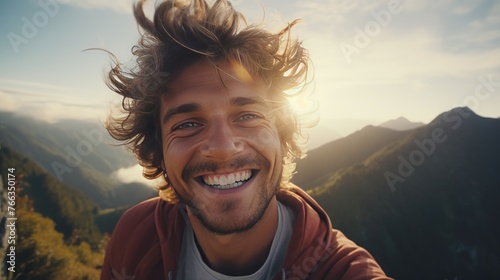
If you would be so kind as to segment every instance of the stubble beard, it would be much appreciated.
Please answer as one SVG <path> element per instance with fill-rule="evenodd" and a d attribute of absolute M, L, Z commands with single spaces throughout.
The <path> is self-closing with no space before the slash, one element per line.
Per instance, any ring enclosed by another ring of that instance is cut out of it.
<path fill-rule="evenodd" d="M 267 210 L 279 187 L 279 182 L 276 187 L 272 188 L 267 191 L 262 191 L 259 197 L 257 206 L 254 211 L 243 217 L 240 216 L 234 219 L 227 217 L 211 217 L 206 208 L 204 209 L 205 211 L 199 209 L 194 205 L 187 205 L 190 211 L 203 226 L 209 231 L 218 235 L 226 235 L 246 232 L 253 228 L 262 218 Z M 238 201 L 228 201 L 219 206 L 219 213 L 229 212 L 230 213 L 238 207 Z"/>
<path fill-rule="evenodd" d="M 282 177 L 282 167 L 280 163 L 279 170 L 276 170 L 279 174 L 275 180 L 268 183 L 263 182 L 258 191 L 259 194 L 256 208 L 248 209 L 251 213 L 246 212 L 245 215 L 239 214 L 235 219 L 231 213 L 239 207 L 239 201 L 233 200 L 226 201 L 216 206 L 219 214 L 228 213 L 227 217 L 213 217 L 213 213 L 206 207 L 204 207 L 205 201 L 197 201 L 195 197 L 188 199 L 177 194 L 181 202 L 185 204 L 189 210 L 190 213 L 199 221 L 204 228 L 213 233 L 219 235 L 226 235 L 246 232 L 253 228 L 263 217 L 271 202 L 279 190 Z M 261 171 L 266 170 L 270 170 L 268 163 L 266 161 L 265 167 Z M 270 188 L 268 184 L 274 184 L 274 187 Z M 257 186 L 249 186 L 252 187 L 259 187 Z"/>

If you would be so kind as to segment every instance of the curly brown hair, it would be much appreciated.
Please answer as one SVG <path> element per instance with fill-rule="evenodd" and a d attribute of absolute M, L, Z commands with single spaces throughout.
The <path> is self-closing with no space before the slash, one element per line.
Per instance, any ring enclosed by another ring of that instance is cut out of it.
<path fill-rule="evenodd" d="M 135 62 L 134 67 L 126 69 L 123 64 L 118 63 L 110 70 L 106 82 L 109 88 L 123 96 L 120 112 L 109 116 L 106 127 L 111 136 L 130 148 L 143 168 L 143 176 L 148 179 L 154 179 L 165 175 L 159 112 L 161 95 L 168 94 L 168 83 L 182 70 L 191 64 L 202 59 L 207 59 L 212 62 L 236 61 L 252 75 L 260 77 L 267 86 L 269 94 L 277 104 L 276 116 L 280 139 L 287 149 L 284 165 L 281 187 L 290 179 L 294 168 L 293 160 L 304 155 L 299 142 L 301 134 L 297 116 L 290 109 L 287 90 L 296 89 L 295 94 L 303 90 L 308 82 L 308 70 L 309 58 L 300 41 L 291 40 L 290 31 L 297 21 L 287 24 L 285 28 L 276 34 L 271 33 L 258 26 L 247 24 L 243 15 L 236 11 L 228 0 L 217 0 L 212 6 L 203 0 L 182 1 L 178 0 L 167 0 L 157 6 L 152 21 L 145 16 L 144 9 L 145 0 L 134 5 L 134 16 L 141 30 L 141 37 L 137 45 L 132 48 Z M 167 177 L 165 183 L 159 187 L 161 197 L 168 201 L 175 203 L 177 199 L 174 191 L 168 183 Z"/>

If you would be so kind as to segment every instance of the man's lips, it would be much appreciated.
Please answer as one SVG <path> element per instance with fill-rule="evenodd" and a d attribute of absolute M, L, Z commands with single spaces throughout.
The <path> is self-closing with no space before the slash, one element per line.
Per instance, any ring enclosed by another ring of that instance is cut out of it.
<path fill-rule="evenodd" d="M 223 190 L 235 188 L 240 186 L 251 179 L 254 173 L 250 168 L 245 170 L 239 170 L 231 173 L 209 174 L 196 177 L 198 181 L 208 186 L 216 189 Z"/>

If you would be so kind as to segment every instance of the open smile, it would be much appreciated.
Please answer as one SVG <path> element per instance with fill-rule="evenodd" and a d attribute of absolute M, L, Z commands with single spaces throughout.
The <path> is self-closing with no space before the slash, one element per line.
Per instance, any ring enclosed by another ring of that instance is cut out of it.
<path fill-rule="evenodd" d="M 256 173 L 256 170 L 247 169 L 249 170 L 242 170 L 230 173 L 222 174 L 210 174 L 196 177 L 196 180 L 206 186 L 218 190 L 227 190 L 236 188 L 241 186 L 252 179 Z"/>

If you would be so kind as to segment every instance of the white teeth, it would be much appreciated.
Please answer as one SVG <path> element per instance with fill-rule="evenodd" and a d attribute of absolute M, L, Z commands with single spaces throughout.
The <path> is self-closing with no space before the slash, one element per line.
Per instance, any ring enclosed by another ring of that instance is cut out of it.
<path fill-rule="evenodd" d="M 226 185 L 228 182 L 228 178 L 224 176 L 220 176 L 219 179 L 219 184 L 222 185 Z"/>
<path fill-rule="evenodd" d="M 213 178 L 206 178 L 206 184 L 210 184 L 208 185 L 213 184 Z"/>
<path fill-rule="evenodd" d="M 242 185 L 245 182 L 238 182 L 233 184 L 219 185 L 211 185 L 209 186 L 220 190 L 222 190 L 229 189 L 237 187 Z"/>
<path fill-rule="evenodd" d="M 251 170 L 246 170 L 244 171 L 240 171 L 228 174 L 218 175 L 211 175 L 203 176 L 204 183 L 212 187 L 219 189 L 227 189 L 237 187 L 241 185 L 251 177 Z"/>

